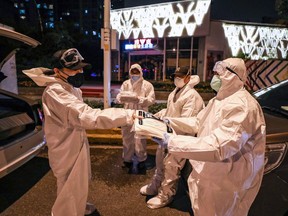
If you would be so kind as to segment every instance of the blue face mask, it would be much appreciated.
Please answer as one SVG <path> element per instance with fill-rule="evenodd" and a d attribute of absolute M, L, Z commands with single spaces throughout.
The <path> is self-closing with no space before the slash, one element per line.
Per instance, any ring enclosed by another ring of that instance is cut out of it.
<path fill-rule="evenodd" d="M 131 79 L 134 81 L 135 81 L 139 80 L 140 76 L 141 75 L 131 75 Z"/>

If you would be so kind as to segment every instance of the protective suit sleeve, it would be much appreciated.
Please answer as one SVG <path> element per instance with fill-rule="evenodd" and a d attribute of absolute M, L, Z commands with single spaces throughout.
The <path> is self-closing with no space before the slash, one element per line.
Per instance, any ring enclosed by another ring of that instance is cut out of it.
<path fill-rule="evenodd" d="M 170 137 L 168 144 L 169 153 L 170 152 L 180 156 L 184 158 L 196 160 L 201 161 L 222 161 L 238 153 L 243 146 L 251 136 L 251 134 L 255 133 L 254 128 L 250 125 L 260 125 L 252 121 L 258 121 L 252 118 L 258 115 L 257 114 L 249 116 L 250 118 L 247 117 L 248 113 L 243 107 L 238 106 L 228 109 L 224 109 L 225 116 L 220 124 L 215 130 L 211 131 L 211 134 L 206 136 L 200 137 L 185 136 L 181 135 L 177 136 L 174 135 Z M 265 136 L 265 125 L 261 124 L 257 129 L 263 133 L 263 136 Z"/>
<path fill-rule="evenodd" d="M 155 95 L 154 88 L 152 84 L 146 86 L 146 96 L 144 97 L 139 97 L 138 96 L 139 100 L 138 104 L 142 106 L 143 107 L 148 107 L 153 104 L 155 103 Z"/>
<path fill-rule="evenodd" d="M 117 94 L 116 99 L 116 103 L 118 103 L 122 104 L 123 102 L 121 100 L 121 92 L 124 91 L 125 91 L 124 86 L 125 83 L 123 83 L 120 88 L 120 92 Z"/>
<path fill-rule="evenodd" d="M 197 134 L 199 125 L 199 121 L 198 121 L 197 117 L 190 117 L 176 118 L 164 117 L 165 120 L 168 120 L 169 124 L 170 127 L 174 130 L 177 135 L 180 131 L 181 132 L 180 134 L 191 134 L 192 135 Z"/>
<path fill-rule="evenodd" d="M 61 122 L 68 127 L 77 127 L 87 129 L 93 129 L 97 128 L 101 129 L 105 129 L 127 125 L 133 123 L 133 119 L 132 116 L 135 111 L 126 109 L 116 108 L 111 108 L 102 110 L 100 109 L 94 109 L 90 107 L 85 103 L 72 94 L 61 89 L 54 88 L 52 89 L 48 89 L 45 93 L 45 97 L 46 103 L 49 107 L 50 112 L 56 120 Z"/>

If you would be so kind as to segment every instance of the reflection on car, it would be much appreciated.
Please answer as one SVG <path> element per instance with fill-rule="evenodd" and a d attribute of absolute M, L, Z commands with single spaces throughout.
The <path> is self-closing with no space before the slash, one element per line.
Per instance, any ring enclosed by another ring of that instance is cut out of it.
<path fill-rule="evenodd" d="M 260 190 L 249 212 L 249 216 L 272 216 L 283 216 L 288 214 L 288 157 L 287 153 L 288 145 L 288 79 L 281 82 L 255 92 L 254 95 L 261 106 L 265 117 L 266 125 L 266 142 L 265 165 L 265 172 Z"/>
<path fill-rule="evenodd" d="M 43 118 L 40 105 L 37 103 L 21 97 L 15 94 L 0 89 L 0 178 L 11 172 L 31 159 L 41 151 L 45 145 L 45 140 L 42 128 L 42 122 Z"/>
<path fill-rule="evenodd" d="M 6 75 L 3 72 L 3 66 L 16 52 L 18 48 L 11 45 L 24 46 L 22 45 L 35 47 L 39 45 L 39 42 L 27 36 L 7 28 L 0 26 L 0 70 L 1 68 L 0 77 L 0 154 L 0 178 L 1 178 L 19 167 L 34 157 L 44 148 L 46 143 L 42 127 L 42 123 L 43 117 L 40 104 L 36 102 L 23 97 L 18 96 L 15 92 L 7 91 L 7 88 L 12 87 L 11 89 L 15 89 L 15 84 L 13 87 L 10 81 L 8 81 L 12 70 L 5 68 Z"/>

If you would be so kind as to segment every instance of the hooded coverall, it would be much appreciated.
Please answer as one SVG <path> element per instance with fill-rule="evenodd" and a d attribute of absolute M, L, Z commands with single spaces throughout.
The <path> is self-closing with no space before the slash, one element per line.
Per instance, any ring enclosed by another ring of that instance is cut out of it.
<path fill-rule="evenodd" d="M 190 80 L 184 87 L 180 89 L 177 87 L 169 94 L 167 104 L 167 109 L 164 109 L 153 115 L 160 118 L 167 117 L 188 117 L 195 116 L 205 107 L 204 102 L 202 98 L 199 94 L 193 87 L 198 84 L 200 80 L 198 75 L 191 75 Z M 158 194 L 164 196 L 170 197 L 175 195 L 178 181 L 181 169 L 184 167 L 186 159 L 180 157 L 170 153 L 165 154 L 165 148 L 159 145 L 156 152 L 156 169 L 150 186 L 153 190 L 157 190 L 159 188 Z M 180 130 L 178 134 L 183 134 Z"/>
<path fill-rule="evenodd" d="M 22 71 L 29 76 L 40 86 L 47 86 L 43 93 L 42 100 L 45 119 L 44 129 L 48 148 L 49 163 L 54 175 L 57 179 L 57 197 L 52 209 L 53 216 L 62 216 L 66 215 L 73 216 L 83 216 L 85 211 L 86 204 L 88 196 L 88 187 L 91 176 L 91 170 L 89 146 L 88 140 L 86 134 L 86 129 L 93 129 L 98 128 L 103 129 L 123 126 L 129 123 L 133 123 L 132 115 L 134 111 L 130 110 L 112 108 L 103 110 L 97 109 L 93 109 L 83 102 L 81 89 L 73 87 L 69 84 L 55 77 L 45 76 L 42 72 L 45 68 L 34 68 L 34 69 Z"/>
<path fill-rule="evenodd" d="M 246 80 L 246 68 L 243 60 L 236 58 L 230 58 L 223 61 L 231 65 L 230 68 L 237 73 L 239 77 L 226 69 L 223 73 L 218 72 L 222 83 L 218 93 L 196 117 L 184 119 L 169 119 L 172 128 L 180 128 L 187 133 L 197 133 L 197 137 L 178 135 L 173 135 L 169 138 L 168 145 L 169 152 L 177 156 L 190 159 L 190 162 L 193 168 L 188 180 L 189 192 L 193 210 L 196 216 L 210 215 L 225 216 L 244 216 L 248 214 L 249 209 L 259 190 L 262 179 L 264 168 L 264 160 L 266 135 L 266 129 L 264 117 L 261 108 L 256 100 L 244 88 L 244 84 Z"/>
<path fill-rule="evenodd" d="M 131 70 L 136 67 L 140 72 L 140 77 L 137 81 L 133 81 L 131 78 L 123 82 L 120 89 L 120 93 L 116 97 L 117 103 L 123 103 L 121 100 L 121 93 L 122 91 L 134 93 L 140 99 L 134 102 L 124 102 L 124 109 L 142 110 L 147 111 L 149 106 L 155 103 L 155 97 L 154 88 L 152 84 L 144 79 L 141 67 L 137 64 L 135 64 L 130 67 L 129 74 L 131 77 Z M 134 157 L 138 162 L 142 162 L 147 159 L 146 144 L 146 139 L 134 137 L 136 133 L 132 131 L 132 125 L 126 125 L 121 128 L 123 143 L 123 160 L 126 162 L 132 162 Z"/>

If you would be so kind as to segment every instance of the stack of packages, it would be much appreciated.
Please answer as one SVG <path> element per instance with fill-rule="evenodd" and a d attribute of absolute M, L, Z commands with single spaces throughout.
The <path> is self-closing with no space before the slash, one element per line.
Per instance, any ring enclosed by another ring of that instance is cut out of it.
<path fill-rule="evenodd" d="M 163 133 L 173 133 L 172 129 L 170 128 L 168 123 L 152 115 L 154 114 L 147 112 L 146 112 L 142 110 L 138 110 L 136 111 L 138 116 L 142 116 L 144 118 L 136 118 L 134 121 L 134 130 L 137 136 L 139 137 L 148 138 L 155 137 L 160 139 L 164 139 L 163 135 L 165 134 Z"/>
<path fill-rule="evenodd" d="M 139 101 L 138 97 L 135 92 L 126 91 L 122 91 L 118 94 L 120 94 L 120 101 L 123 103 L 137 103 Z"/>

